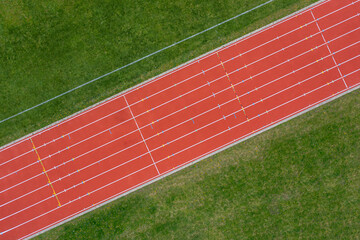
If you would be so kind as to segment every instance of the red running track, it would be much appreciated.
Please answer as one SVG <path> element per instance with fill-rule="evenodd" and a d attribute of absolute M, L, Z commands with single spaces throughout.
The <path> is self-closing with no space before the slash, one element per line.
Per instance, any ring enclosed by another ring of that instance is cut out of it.
<path fill-rule="evenodd" d="M 222 48 L 188 64 L 75 116 L 4 148 L 0 150 L 0 239 L 26 238 L 162 176 L 273 125 L 320 103 L 352 90 L 360 85 L 360 0 L 328 0 L 301 12 L 254 34 Z"/>

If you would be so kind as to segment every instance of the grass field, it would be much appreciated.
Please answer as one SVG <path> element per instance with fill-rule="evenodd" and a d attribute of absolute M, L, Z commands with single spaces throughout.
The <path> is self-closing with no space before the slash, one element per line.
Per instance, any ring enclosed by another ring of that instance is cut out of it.
<path fill-rule="evenodd" d="M 360 237 L 360 114 L 360 92 L 356 91 L 348 95 L 227 150 L 171 176 L 65 224 L 38 237 L 40 239 L 250 239 L 297 238 L 316 239 L 355 239 Z M 145 2 L 125 0 L 120 2 L 110 1 L 0 1 L 0 119 L 3 119 L 98 76 L 193 34 L 266 1 L 253 0 L 197 1 L 193 0 L 175 1 L 162 0 Z M 315 0 L 275 0 L 275 2 L 252 13 L 101 80 L 69 95 L 0 125 L 0 146 L 82 109 L 138 83 L 156 75 L 306 6 Z"/>

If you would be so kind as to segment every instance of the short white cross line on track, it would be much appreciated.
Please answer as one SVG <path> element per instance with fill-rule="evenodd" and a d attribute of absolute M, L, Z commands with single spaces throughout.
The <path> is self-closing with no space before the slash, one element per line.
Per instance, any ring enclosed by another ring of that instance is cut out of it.
<path fill-rule="evenodd" d="M 330 49 L 328 42 L 325 38 L 323 32 L 320 27 L 317 20 L 314 15 L 312 10 L 310 10 L 311 14 L 313 18 L 316 23 L 318 29 L 321 35 L 323 40 L 325 43 L 328 50 L 331 55 L 333 61 L 336 66 L 339 73 L 342 79 L 344 84 L 345 84 L 346 88 L 348 88 L 348 86 L 345 80 L 337 62 L 334 57 L 332 51 Z"/>
<path fill-rule="evenodd" d="M 153 162 L 153 164 L 155 167 L 159 175 L 160 175 L 160 173 L 158 169 L 151 153 L 145 140 L 136 120 L 126 98 L 124 94 L 124 99 L 128 107 L 134 121 L 140 134 L 143 141 L 150 156 Z"/>
<path fill-rule="evenodd" d="M 275 26 L 283 22 L 285 22 L 299 15 L 300 14 L 296 14 L 296 15 L 290 17 L 269 27 L 255 33 L 236 42 L 224 47 L 223 49 L 225 49 L 237 44 L 239 42 L 241 42 L 247 39 L 255 36 L 262 32 L 266 31 Z M 64 120 L 65 121 L 58 124 L 62 124 L 84 114 L 101 106 L 122 97 L 122 95 L 119 96 L 115 97 L 107 102 L 105 102 L 95 106 L 92 108 L 78 114 L 68 119 Z M 320 19 L 324 18 L 349 6 L 360 1 L 360 0 L 356 0 L 358 1 L 353 2 L 350 4 L 342 7 L 319 18 Z M 154 80 L 141 84 L 140 88 L 141 87 L 142 87 L 158 80 L 172 73 L 167 73 Z M 0 152 L 22 142 L 26 140 L 27 139 L 25 139 L 4 148 L 0 149 Z M 194 62 L 187 64 L 174 70 L 174 72 L 178 71 L 194 63 Z M 39 133 L 38 132 L 35 136 L 42 133 L 47 131 L 53 128 L 55 126 L 50 126 L 49 128 L 44 130 Z M 318 4 L 316 7 L 320 6 L 329 1 L 330 0 L 326 0 Z M 130 90 L 123 94 L 126 94 L 135 90 L 136 90 L 136 88 Z M 309 9 L 301 13 L 302 14 L 311 10 Z M 209 55 L 205 56 L 206 57 L 212 55 L 216 53 L 210 53 Z M 205 58 L 203 57 L 199 59 L 198 60 Z"/>

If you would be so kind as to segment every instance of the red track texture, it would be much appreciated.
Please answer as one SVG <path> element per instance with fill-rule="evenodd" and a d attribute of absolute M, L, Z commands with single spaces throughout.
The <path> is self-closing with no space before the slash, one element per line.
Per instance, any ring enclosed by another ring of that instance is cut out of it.
<path fill-rule="evenodd" d="M 330 0 L 319 4 L 256 33 L 220 49 L 95 107 L 0 150 L 0 239 L 15 239 L 28 237 L 175 170 L 292 116 L 333 97 L 357 87 L 360 83 L 360 0 Z"/>

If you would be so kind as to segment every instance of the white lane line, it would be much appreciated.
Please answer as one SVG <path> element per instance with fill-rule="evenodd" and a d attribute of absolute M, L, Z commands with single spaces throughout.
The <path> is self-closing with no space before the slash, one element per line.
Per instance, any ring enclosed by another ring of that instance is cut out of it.
<path fill-rule="evenodd" d="M 344 50 L 345 49 L 342 49 L 337 52 Z M 351 45 L 347 47 L 345 48 L 347 48 L 351 46 Z M 266 84 L 264 85 L 266 85 L 270 84 L 268 83 Z M 153 137 L 152 135 L 150 138 Z M 273 82 L 276 80 L 272 81 Z M 17 185 L 19 185 L 18 183 Z M 218 94 L 218 93 L 217 92 L 217 94 Z M 149 138 L 148 137 L 148 139 L 149 139 Z"/>
<path fill-rule="evenodd" d="M 298 83 L 294 84 L 290 86 L 264 98 L 262 99 L 265 100 L 274 96 L 289 89 L 298 85 Z M 194 119 L 198 117 L 216 109 L 217 109 L 217 106 L 204 112 L 192 118 Z M 300 82 L 299 83 L 303 83 L 313 78 L 322 74 L 322 72 L 319 73 L 314 75 Z M 175 141 L 195 132 L 194 130 L 193 132 L 189 133 L 169 142 L 170 143 Z M 115 153 L 109 156 L 98 161 L 97 162 L 102 161 L 106 159 L 123 151 L 123 150 L 120 151 Z M 236 100 L 236 98 L 234 98 L 220 105 L 222 106 L 228 104 L 228 103 Z M 359 55 L 355 57 L 354 57 L 343 62 L 340 64 L 344 64 L 358 57 L 359 57 Z M 189 120 L 182 122 L 173 127 L 172 128 L 179 126 L 185 123 L 191 121 Z M 228 114 L 226 117 L 230 117 L 229 116 L 234 114 L 235 113 L 241 112 L 241 110 L 240 110 L 233 113 Z M 152 152 L 160 148 L 161 148 L 161 146 L 151 150 L 150 152 Z M 81 170 L 91 166 L 92 165 L 96 164 L 96 162 L 95 162 L 88 166 L 81 169 Z M 263 101 L 260 100 L 256 102 L 253 104 L 257 104 Z M 245 110 L 253 105 L 249 105 L 244 108 Z M 336 67 L 337 66 L 334 66 L 328 69 L 327 70 L 327 71 L 332 69 Z M 72 172 L 69 176 L 75 174 L 77 172 Z M 163 131 L 165 132 L 171 129 L 171 128 Z M 223 118 L 221 118 L 217 120 L 221 120 Z M 201 129 L 205 127 L 201 127 L 200 129 Z M 65 178 L 68 177 L 68 176 L 65 176 Z M 217 122 L 216 120 L 214 123 Z M 152 135 L 150 138 L 153 137 Z M 53 181 L 56 182 L 57 180 Z M 146 154 L 141 155 L 142 156 Z"/>
<path fill-rule="evenodd" d="M 331 50 L 330 49 L 329 45 L 325 38 L 321 29 L 318 23 L 317 19 L 315 19 L 315 17 L 312 10 L 310 11 L 313 18 L 316 22 L 317 27 L 322 37 L 322 38 L 326 45 L 328 50 L 331 55 L 333 61 L 336 66 L 339 73 L 342 79 L 344 84 L 345 84 L 346 88 L 348 88 L 348 86 L 346 82 L 340 69 L 339 70 L 339 66 L 336 61 Z"/>
<path fill-rule="evenodd" d="M 334 38 L 332 41 L 335 40 Z M 344 35 L 345 35 L 345 34 L 344 33 Z"/>
<path fill-rule="evenodd" d="M 298 27 L 278 37 L 272 39 L 243 53 L 243 55 L 255 50 L 272 42 L 287 35 L 300 29 L 302 27 Z M 186 81 L 191 79 L 192 78 L 202 74 L 203 73 L 198 73 L 186 79 L 171 86 L 161 90 L 153 94 L 146 97 L 147 98 L 154 96 L 173 87 Z M 352 4 L 350 4 L 343 7 L 321 17 L 320 19 L 324 18 L 338 11 L 351 5 Z M 81 128 L 74 130 L 71 132 L 64 134 L 65 136 L 71 134 L 76 131 L 82 129 L 82 126 Z M 208 71 L 220 65 L 221 64 L 218 64 L 208 69 L 204 70 L 204 72 Z M 49 142 L 49 143 L 62 138 L 62 136 L 60 136 Z M 138 101 L 132 104 L 129 105 L 132 106 L 142 101 L 138 99 Z M 304 26 L 306 26 L 315 22 L 316 21 L 312 21 L 310 22 L 305 24 Z M 100 119 L 101 120 L 106 117 L 111 115 L 115 113 L 112 113 Z M 224 63 L 225 63 L 232 60 L 233 59 L 229 59 L 223 62 Z M 48 144 L 45 144 L 47 143 L 44 144 L 39 146 L 38 148 L 40 148 Z M 21 156 L 21 155 L 7 161 L 8 162 Z M 87 126 L 98 121 L 97 119 L 96 121 L 89 123 Z M 120 111 L 124 109 L 126 109 L 126 107 L 125 107 L 117 111 Z M 333 27 L 341 23 L 342 22 L 335 24 Z M 208 57 L 216 53 L 213 53 L 206 57 Z M 234 57 L 235 58 L 239 57 L 241 54 Z M 5 163 L 0 163 L 0 167 L 3 164 Z M 275 25 L 269 28 L 269 29 L 273 28 Z M 118 96 L 120 97 L 116 97 L 116 100 L 117 99 L 122 96 Z M 273 52 L 272 54 L 268 56 L 270 56 L 274 54 Z M 2 149 L 0 149 L 1 153 Z M 125 95 L 127 94 L 126 92 Z M 63 122 L 64 123 L 67 121 Z M 25 154 L 28 152 L 24 153 Z"/>
<path fill-rule="evenodd" d="M 305 82 L 313 78 L 322 74 L 322 72 L 319 73 L 304 80 L 298 83 L 292 85 L 267 97 L 262 100 L 264 100 L 268 99 L 278 94 L 296 86 L 300 83 L 300 84 Z M 194 131 L 188 133 L 169 142 L 167 143 L 171 143 L 183 138 L 196 132 L 213 124 L 222 120 L 223 120 L 223 117 L 220 117 L 220 118 L 206 125 L 201 127 Z M 239 110 L 231 113 L 225 116 L 226 118 L 242 111 L 242 109 Z M 359 55 L 355 57 L 354 57 L 343 62 L 342 64 L 351 61 L 356 58 L 360 56 Z M 223 103 L 222 105 L 225 105 L 230 102 L 236 100 L 236 98 Z M 160 146 L 148 152 L 151 154 L 151 152 L 155 151 L 160 148 L 162 147 Z M 218 108 L 217 107 L 217 106 L 207 111 L 208 112 L 212 111 Z M 285 104 L 283 104 L 270 110 L 267 111 L 269 112 L 281 106 Z M 137 158 L 133 158 L 133 159 L 126 162 L 127 163 L 128 163 L 138 158 L 137 156 Z M 260 100 L 258 101 L 253 104 L 257 104 L 263 101 Z M 254 105 L 250 105 L 245 107 L 246 110 L 248 108 Z M 87 166 L 79 170 L 82 170 L 91 166 Z M 180 125 L 184 123 L 189 121 L 190 120 L 183 122 L 177 125 Z M 110 157 L 107 157 L 100 160 L 101 161 L 102 161 Z M 327 69 L 329 70 L 334 68 L 337 66 L 332 66 L 334 67 Z M 359 70 L 357 70 L 350 74 L 352 74 L 358 71 Z M 75 173 L 77 172 L 72 172 L 74 173 L 69 174 L 69 176 Z M 320 88 L 324 86 L 329 84 L 324 84 L 324 85 L 320 87 Z M 259 114 L 259 116 L 265 113 L 266 112 Z M 331 81 L 333 82 L 338 80 L 338 79 Z M 300 97 L 305 96 L 303 95 L 298 96 Z M 88 181 L 89 181 L 89 179 L 88 179 L 83 182 Z M 57 194 L 60 195 L 62 191 Z M 93 165 L 97 163 L 94 163 L 90 165 Z M 205 114 L 206 113 L 202 113 L 201 115 Z M 147 155 L 145 154 L 144 154 L 140 156 Z M 115 154 L 111 154 L 113 155 L 117 154 L 116 152 Z M 122 166 L 123 164 L 119 165 Z M 106 171 L 107 172 L 111 170 Z M 306 95 L 307 93 L 304 94 Z M 195 116 L 194 119 L 196 118 Z M 245 120 L 244 123 L 246 122 Z M 101 175 L 104 173 L 100 174 Z M 67 177 L 66 175 L 65 178 Z"/>
<path fill-rule="evenodd" d="M 335 94 L 336 95 L 349 89 L 344 89 L 337 93 L 323 99 L 322 100 L 312 104 L 286 116 L 281 119 L 274 122 L 268 124 L 256 130 L 257 131 L 272 125 L 279 121 L 304 110 L 305 109 L 317 104 L 319 102 L 321 102 L 328 98 L 332 98 Z M 124 179 L 154 165 L 150 164 L 125 176 L 107 184 L 101 187 L 90 192 L 91 194 L 113 184 Z M 280 105 L 279 105 L 272 109 L 268 110 L 268 112 L 272 111 L 293 101 L 303 97 L 308 94 L 316 91 L 324 87 L 329 85 L 325 84 L 308 92 L 290 100 Z M 224 133 L 229 131 L 227 128 L 226 130 L 216 134 L 193 145 L 175 153 L 173 156 L 178 154 L 211 139 Z M 51 210 L 40 215 L 8 230 L 3 232 L 4 233 L 17 227 L 34 220 L 53 211 L 57 209 L 57 208 Z M 64 206 L 80 199 L 88 195 L 86 194 L 78 198 L 73 199 L 75 200 L 63 204 L 62 206 Z M 229 128 L 233 129 L 243 124 L 249 122 L 245 121 Z M 263 115 L 268 113 L 267 112 L 264 112 L 250 119 L 250 121 Z M 254 131 L 239 138 L 240 139 L 250 135 L 254 134 Z M 155 162 L 158 163 L 168 159 L 167 157 Z M 221 147 L 228 145 L 232 142 L 238 141 L 234 140 L 226 144 Z M 333 81 L 335 82 L 341 80 L 341 77 Z M 349 74 L 350 75 L 360 70 L 359 68 L 357 70 Z M 200 157 L 199 156 L 190 160 L 192 161 Z M 213 150 L 209 151 L 206 155 L 209 153 L 215 151 Z M 231 116 L 232 114 L 227 115 Z M 162 173 L 165 174 L 166 172 Z M 155 176 L 158 177 L 159 175 Z"/>
<path fill-rule="evenodd" d="M 202 74 L 201 72 L 190 77 L 183 80 L 184 81 L 179 82 L 174 85 L 168 87 L 148 96 L 147 97 L 147 98 L 152 97 L 175 86 L 193 78 L 194 77 L 195 77 Z M 273 39 L 263 44 L 247 51 L 246 53 L 250 52 L 257 49 L 257 48 L 265 45 L 273 41 L 278 39 L 276 38 Z M 295 29 L 290 31 L 282 35 L 281 37 L 291 33 L 301 28 L 297 28 Z M 221 64 L 218 64 L 208 69 L 204 70 L 204 72 L 208 71 L 220 65 Z M 129 105 L 132 106 L 142 101 L 140 100 L 139 100 L 131 104 Z M 71 134 L 72 133 L 76 131 L 75 129 L 74 131 L 64 134 L 65 135 Z M 44 145 L 41 145 L 37 148 L 40 148 L 47 144 L 42 144 Z M 75 117 L 80 116 L 85 113 L 81 113 L 81 114 L 73 117 Z M 120 111 L 127 108 L 128 107 L 125 107 L 119 110 Z M 51 129 L 50 127 L 49 129 L 45 129 L 44 131 L 45 132 Z M 61 137 L 60 135 L 57 139 L 56 137 L 55 140 L 60 139 Z M 115 98 L 117 99 L 123 96 L 119 96 Z M 68 121 L 63 121 L 65 122 L 59 123 L 62 124 Z M 5 149 L 0 149 L 0 153 L 3 150 Z M 111 115 L 111 114 L 108 115 L 104 117 L 104 118 Z M 195 63 L 196 63 L 196 61 L 191 64 L 191 65 Z M 90 123 L 86 125 L 89 125 L 93 123 Z M 210 54 L 209 56 L 213 55 L 214 54 Z M 111 101 L 115 100 L 116 99 L 112 99 Z M 0 163 L 0 167 L 2 164 L 3 163 Z M 43 132 L 42 132 L 38 134 L 42 134 Z M 95 109 L 100 106 L 97 106 Z M 94 109 L 90 109 L 88 110 L 92 110 Z M 139 88 L 134 89 L 135 90 Z M 16 158 L 20 156 L 15 157 Z M 226 62 L 228 61 L 223 61 Z M 143 84 L 142 87 L 144 86 Z"/>
<path fill-rule="evenodd" d="M 146 142 L 140 129 L 137 122 L 129 105 L 125 96 L 124 97 L 125 101 L 127 105 L 132 116 L 132 118 L 134 121 L 141 136 L 142 140 L 145 145 L 148 152 L 152 160 L 153 164 L 155 167 L 159 175 L 160 175 L 160 173 L 158 169 L 151 153 Z"/>
<path fill-rule="evenodd" d="M 258 87 L 258 89 L 270 84 L 283 78 L 284 77 L 285 77 L 292 74 L 293 73 L 305 68 L 317 62 L 315 60 L 314 62 L 307 65 L 290 73 L 280 77 L 279 78 L 272 81 L 263 85 L 263 86 Z M 356 29 L 349 32 L 338 37 L 333 39 L 332 41 L 334 41 L 341 37 L 342 37 L 356 30 Z M 336 52 L 334 53 L 337 53 L 346 49 L 358 43 L 358 42 L 339 50 Z M 221 93 L 222 92 L 231 88 L 232 87 L 229 87 L 216 93 L 217 94 Z M 16 187 L 14 186 L 11 187 L 0 192 L 0 193 L 5 191 L 11 188 Z M 145 139 L 147 140 L 155 136 L 155 135 Z M 124 136 L 122 136 L 118 138 L 112 141 L 115 141 L 122 137 Z M 50 171 L 56 168 L 52 168 L 47 171 Z M 100 148 L 107 144 L 105 144 L 99 147 L 97 148 Z M 244 95 L 238 96 L 241 97 L 247 94 L 242 94 Z M 326 58 L 330 56 L 330 55 L 327 56 L 323 58 Z M 70 162 L 72 160 L 70 160 L 66 162 Z M 88 153 L 84 153 L 83 155 L 87 154 Z M 254 91 L 256 90 L 252 90 L 250 92 Z M 75 157 L 78 158 L 79 156 Z M 310 51 L 309 49 L 308 53 Z M 302 52 L 301 56 L 303 54 Z M 232 99 L 235 100 L 235 99 L 236 98 Z M 92 151 L 91 149 L 90 153 Z M 17 186 L 18 185 L 20 184 L 15 185 Z M 235 86 L 237 85 L 236 83 Z M 239 82 L 238 84 L 240 84 Z"/>

